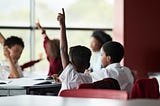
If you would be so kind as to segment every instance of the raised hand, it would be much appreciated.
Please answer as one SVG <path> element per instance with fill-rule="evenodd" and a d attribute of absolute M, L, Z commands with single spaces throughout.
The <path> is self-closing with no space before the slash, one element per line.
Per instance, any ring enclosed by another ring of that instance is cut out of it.
<path fill-rule="evenodd" d="M 60 49 L 61 55 L 62 65 L 64 69 L 69 63 L 69 62 L 68 47 L 66 35 L 66 31 L 65 20 L 65 13 L 63 7 L 62 9 L 62 13 L 58 13 L 57 20 L 59 21 L 60 27 L 61 36 L 60 37 Z"/>
<path fill-rule="evenodd" d="M 43 58 L 43 54 L 41 52 L 39 55 L 39 60 L 41 61 Z"/>
<path fill-rule="evenodd" d="M 37 21 L 36 26 L 39 30 L 41 30 L 42 35 L 43 34 L 47 34 L 46 33 L 45 29 L 41 26 L 39 22 L 38 23 Z"/>
<path fill-rule="evenodd" d="M 8 46 L 4 46 L 3 51 L 4 49 L 4 55 L 7 59 L 10 58 L 10 52 Z"/>
<path fill-rule="evenodd" d="M 5 40 L 4 36 L 0 33 L 0 43 L 3 44 Z"/>
<path fill-rule="evenodd" d="M 60 25 L 64 25 L 65 23 L 65 12 L 63 7 L 62 9 L 62 13 L 58 13 L 57 20 L 58 20 Z"/>

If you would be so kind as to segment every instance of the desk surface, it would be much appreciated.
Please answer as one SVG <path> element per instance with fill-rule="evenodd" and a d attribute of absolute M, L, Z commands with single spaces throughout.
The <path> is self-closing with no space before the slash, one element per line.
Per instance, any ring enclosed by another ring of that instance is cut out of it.
<path fill-rule="evenodd" d="M 4 96 L 19 95 L 29 94 L 36 95 L 47 95 L 45 94 L 49 93 L 53 95 L 57 95 L 61 86 L 61 84 L 59 83 L 54 82 L 50 81 L 49 80 L 50 84 L 46 83 L 46 81 L 48 82 L 48 80 L 43 80 L 39 80 L 32 78 L 19 78 L 17 79 L 9 79 L 6 81 L 4 81 L 8 84 L 0 84 L 0 96 Z"/>
<path fill-rule="evenodd" d="M 39 96 L 27 95 L 24 95 L 20 96 L 14 96 L 4 97 L 0 97 L 0 105 L 3 106 L 108 106 L 106 105 L 111 106 L 160 106 L 160 100 L 138 99 L 125 101 L 123 100 L 117 100 L 105 99 L 81 98 L 68 98 L 64 97 L 48 96 Z"/>
<path fill-rule="evenodd" d="M 0 84 L 0 89 L 23 89 L 29 87 L 37 88 L 41 86 L 42 86 L 46 87 L 49 86 L 58 86 L 61 84 L 59 83 L 52 82 L 52 84 L 47 84 L 48 83 L 47 82 L 51 82 L 52 81 L 44 80 L 38 80 L 31 78 L 18 78 L 16 79 L 9 79 L 3 82 L 6 82 L 6 84 Z M 44 83 L 42 84 L 39 83 Z M 46 84 L 45 83 L 45 82 L 46 82 Z"/>

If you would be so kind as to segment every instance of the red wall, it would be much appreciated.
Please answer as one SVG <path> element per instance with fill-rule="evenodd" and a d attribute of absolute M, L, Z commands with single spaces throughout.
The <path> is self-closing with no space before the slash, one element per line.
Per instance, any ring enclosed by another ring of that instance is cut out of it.
<path fill-rule="evenodd" d="M 129 67 L 133 70 L 137 71 L 140 78 L 146 77 L 148 72 L 153 71 L 158 71 L 160 72 L 160 25 L 160 0 L 115 0 L 115 18 L 114 35 L 114 39 L 119 41 L 123 43 L 125 48 L 124 65 Z"/>

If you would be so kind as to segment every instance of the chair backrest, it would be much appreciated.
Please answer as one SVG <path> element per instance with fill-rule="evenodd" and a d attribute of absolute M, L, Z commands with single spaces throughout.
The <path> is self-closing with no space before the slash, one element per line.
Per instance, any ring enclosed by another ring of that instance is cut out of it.
<path fill-rule="evenodd" d="M 146 79 L 140 79 L 136 80 L 134 85 L 133 86 L 131 94 L 131 99 L 140 98 L 147 98 L 158 99 L 159 97 L 159 86 L 158 82 L 156 78 L 148 79 L 148 78 Z"/>
<path fill-rule="evenodd" d="M 117 80 L 112 78 L 105 78 L 105 79 L 97 81 L 93 83 L 84 83 L 79 85 L 78 88 L 79 89 L 111 89 L 120 90 L 120 86 Z"/>
<path fill-rule="evenodd" d="M 128 92 L 126 91 L 116 90 L 112 90 L 96 89 L 72 89 L 68 90 L 62 90 L 59 95 L 59 96 L 68 97 L 74 97 L 89 98 L 101 98 L 112 99 L 127 100 L 128 98 Z"/>

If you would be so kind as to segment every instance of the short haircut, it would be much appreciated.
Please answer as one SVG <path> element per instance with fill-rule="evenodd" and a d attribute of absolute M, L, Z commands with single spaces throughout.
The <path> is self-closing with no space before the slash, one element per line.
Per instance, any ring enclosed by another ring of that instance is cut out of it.
<path fill-rule="evenodd" d="M 97 40 L 101 42 L 102 46 L 105 42 L 112 41 L 112 39 L 110 35 L 101 30 L 96 30 L 92 33 L 91 37 L 93 37 L 97 39 Z"/>
<path fill-rule="evenodd" d="M 111 63 L 117 63 L 118 62 L 119 63 L 122 59 L 124 55 L 124 50 L 123 46 L 119 43 L 114 41 L 109 41 L 111 42 L 106 42 L 102 47 L 102 48 L 104 51 L 106 55 L 106 56 L 110 56 L 111 58 Z"/>
<path fill-rule="evenodd" d="M 9 37 L 5 40 L 4 45 L 5 46 L 9 46 L 7 47 L 11 48 L 15 45 L 20 45 L 23 49 L 24 47 L 24 43 L 22 39 L 16 36 L 12 36 L 10 37 Z"/>
<path fill-rule="evenodd" d="M 70 59 L 72 63 L 75 67 L 77 72 L 79 72 L 83 73 L 85 70 L 86 69 L 88 69 L 90 65 L 90 61 L 91 53 L 90 49 L 86 48 L 88 47 L 77 45 L 79 46 L 74 46 L 70 48 L 70 52 L 69 53 Z M 83 72 L 81 72 L 82 70 Z"/>

